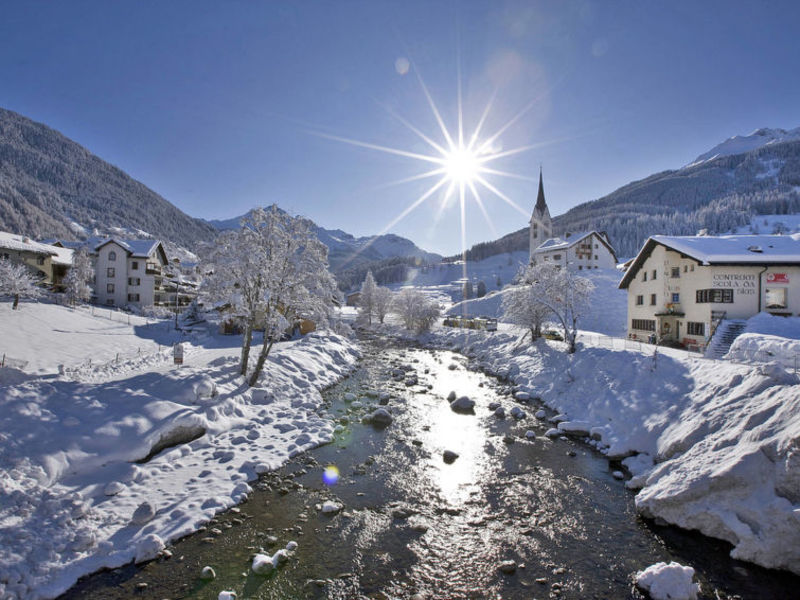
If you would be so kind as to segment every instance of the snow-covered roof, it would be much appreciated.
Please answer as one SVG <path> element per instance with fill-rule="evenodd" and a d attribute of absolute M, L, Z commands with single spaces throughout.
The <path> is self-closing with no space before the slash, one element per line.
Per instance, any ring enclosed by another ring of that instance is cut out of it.
<path fill-rule="evenodd" d="M 69 266 L 73 265 L 73 255 L 75 251 L 71 248 L 66 248 L 55 246 L 48 246 L 55 251 L 55 256 L 53 256 L 52 261 L 53 264 L 57 264 Z"/>
<path fill-rule="evenodd" d="M 569 248 L 593 233 L 595 232 L 582 232 L 580 233 L 573 233 L 567 238 L 556 237 L 545 240 L 534 252 L 557 250 L 561 250 Z"/>
<path fill-rule="evenodd" d="M 24 251 L 37 254 L 52 255 L 56 255 L 55 248 L 36 242 L 25 236 L 4 232 L 0 232 L 0 248 L 8 249 L 18 251 Z"/>
<path fill-rule="evenodd" d="M 616 255 L 615 251 L 603 234 L 593 230 L 593 231 L 574 233 L 570 234 L 567 238 L 556 237 L 546 240 L 538 247 L 534 250 L 534 254 L 559 250 L 565 250 L 575 245 L 589 237 L 595 235 L 603 245 L 607 247 L 616 262 Z"/>
<path fill-rule="evenodd" d="M 96 252 L 101 247 L 112 242 L 120 246 L 130 253 L 132 256 L 146 258 L 152 254 L 161 244 L 160 241 L 151 239 L 131 240 L 123 240 L 115 238 L 107 238 L 93 247 Z"/>
<path fill-rule="evenodd" d="M 647 240 L 620 283 L 620 288 L 625 288 L 638 271 L 656 245 L 662 245 L 704 265 L 724 264 L 729 265 L 741 264 L 745 265 L 792 264 L 800 265 L 800 233 L 790 235 L 739 235 L 717 236 L 666 236 L 660 235 L 652 236 Z"/>

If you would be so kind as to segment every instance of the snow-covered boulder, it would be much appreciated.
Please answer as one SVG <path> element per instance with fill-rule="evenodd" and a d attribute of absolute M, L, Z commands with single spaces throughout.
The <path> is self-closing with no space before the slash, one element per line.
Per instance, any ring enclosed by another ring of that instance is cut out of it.
<path fill-rule="evenodd" d="M 236 600 L 237 598 L 237 594 L 233 591 L 221 591 L 218 595 L 218 599 L 216 600 Z"/>
<path fill-rule="evenodd" d="M 212 580 L 216 578 L 216 574 L 213 568 L 209 566 L 205 566 L 201 571 L 200 578 L 202 580 L 208 581 Z"/>
<path fill-rule="evenodd" d="M 518 420 L 520 420 L 526 417 L 526 415 L 525 411 L 518 406 L 514 406 L 511 410 L 510 413 L 512 417 Z"/>
<path fill-rule="evenodd" d="M 112 481 L 107 484 L 104 489 L 104 494 L 107 496 L 114 496 L 119 494 L 125 490 L 125 486 L 121 483 L 117 481 Z"/>
<path fill-rule="evenodd" d="M 530 395 L 528 392 L 524 391 L 517 391 L 514 395 L 515 399 L 521 402 L 526 402 L 530 399 Z"/>
<path fill-rule="evenodd" d="M 341 511 L 343 507 L 342 504 L 334 501 L 328 500 L 323 503 L 320 511 L 324 514 L 333 515 Z"/>
<path fill-rule="evenodd" d="M 268 555 L 259 553 L 254 556 L 251 567 L 254 574 L 261 575 L 269 575 L 274 570 L 273 557 Z"/>
<path fill-rule="evenodd" d="M 465 413 L 470 413 L 474 411 L 475 401 L 466 396 L 461 396 L 455 400 L 450 403 L 450 407 L 454 412 Z"/>
<path fill-rule="evenodd" d="M 149 502 L 146 501 L 141 503 L 134 512 L 131 518 L 131 523 L 134 525 L 143 525 L 154 519 L 156 512 L 154 506 Z"/>
<path fill-rule="evenodd" d="M 137 541 L 136 548 L 135 562 L 138 563 L 151 560 L 157 557 L 160 552 L 164 550 L 165 545 L 161 538 L 157 535 L 152 533 Z"/>
<path fill-rule="evenodd" d="M 558 424 L 558 430 L 563 434 L 576 437 L 588 437 L 591 429 L 591 424 L 585 421 L 563 421 Z"/>
<path fill-rule="evenodd" d="M 450 464 L 454 462 L 459 456 L 456 452 L 449 450 L 445 450 L 443 453 L 443 459 L 445 463 Z"/>
<path fill-rule="evenodd" d="M 696 600 L 701 586 L 693 581 L 694 569 L 675 562 L 666 563 L 661 562 L 648 567 L 643 571 L 637 573 L 634 579 L 637 586 L 647 592 L 653 600 Z"/>
<path fill-rule="evenodd" d="M 501 405 L 494 410 L 494 415 L 498 418 L 505 418 L 506 415 L 505 410 Z"/>

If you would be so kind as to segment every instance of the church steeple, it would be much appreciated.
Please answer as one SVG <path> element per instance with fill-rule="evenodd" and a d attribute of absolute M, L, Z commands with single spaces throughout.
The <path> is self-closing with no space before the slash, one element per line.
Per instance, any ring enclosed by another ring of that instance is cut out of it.
<path fill-rule="evenodd" d="M 530 264 L 535 264 L 535 251 L 541 244 L 552 236 L 552 224 L 550 214 L 545 200 L 543 182 L 542 168 L 540 164 L 540 174 L 537 199 L 530 222 L 529 235 L 529 252 Z"/>
<path fill-rule="evenodd" d="M 542 168 L 540 164 L 540 175 L 539 182 L 537 199 L 534 211 L 542 214 L 547 210 L 547 206 L 545 200 L 543 184 Z"/>

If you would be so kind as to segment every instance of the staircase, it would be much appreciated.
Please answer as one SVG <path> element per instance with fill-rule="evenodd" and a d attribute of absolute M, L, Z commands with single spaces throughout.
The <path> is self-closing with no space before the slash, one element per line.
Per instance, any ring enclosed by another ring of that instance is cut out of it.
<path fill-rule="evenodd" d="M 733 342 L 742 332 L 746 325 L 746 321 L 742 320 L 723 320 L 716 329 L 705 354 L 706 358 L 719 359 L 723 358 L 728 352 Z"/>

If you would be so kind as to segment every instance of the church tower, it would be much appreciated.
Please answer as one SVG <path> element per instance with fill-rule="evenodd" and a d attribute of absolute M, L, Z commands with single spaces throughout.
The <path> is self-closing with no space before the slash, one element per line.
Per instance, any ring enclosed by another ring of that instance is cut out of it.
<path fill-rule="evenodd" d="M 530 248 L 529 252 L 530 264 L 534 264 L 534 252 L 543 242 L 552 237 L 552 224 L 550 214 L 545 199 L 543 186 L 542 171 L 540 166 L 540 175 L 537 200 L 530 221 L 529 234 Z"/>

